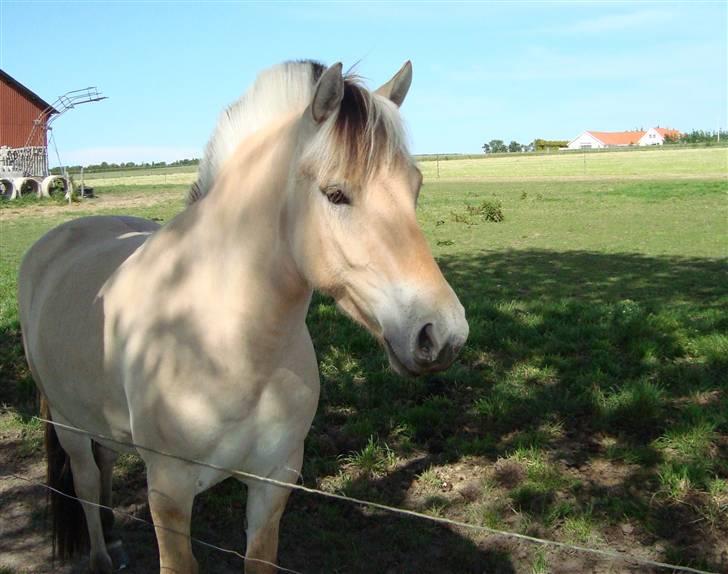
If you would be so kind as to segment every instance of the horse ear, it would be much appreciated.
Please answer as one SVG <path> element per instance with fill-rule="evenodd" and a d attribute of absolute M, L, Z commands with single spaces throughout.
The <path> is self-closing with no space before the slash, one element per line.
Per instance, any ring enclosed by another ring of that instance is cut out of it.
<path fill-rule="evenodd" d="M 408 60 L 396 74 L 390 80 L 375 91 L 375 93 L 388 98 L 398 106 L 401 106 L 409 90 L 412 80 L 412 62 Z"/>
<path fill-rule="evenodd" d="M 324 71 L 317 84 L 311 105 L 311 110 L 313 118 L 316 123 L 322 123 L 340 106 L 344 93 L 344 82 L 342 74 L 342 63 L 340 62 L 331 66 Z"/>

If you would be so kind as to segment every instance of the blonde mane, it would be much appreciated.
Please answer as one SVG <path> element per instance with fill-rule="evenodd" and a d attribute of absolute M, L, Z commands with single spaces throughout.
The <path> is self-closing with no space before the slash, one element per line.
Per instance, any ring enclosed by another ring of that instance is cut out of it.
<path fill-rule="evenodd" d="M 400 154 L 408 157 L 405 132 L 397 107 L 389 99 L 368 91 L 357 76 L 348 73 L 344 78 L 344 95 L 339 111 L 326 121 L 306 148 L 302 159 L 319 179 L 323 180 L 337 170 L 352 178 L 366 178 L 380 166 L 391 161 Z M 280 64 L 260 73 L 253 85 L 242 97 L 223 112 L 209 141 L 199 167 L 198 178 L 187 193 L 187 204 L 200 200 L 209 193 L 223 165 L 242 141 L 282 115 L 296 111 L 302 112 L 312 102 L 317 82 L 326 68 L 321 64 L 313 61 L 299 61 Z"/>
<path fill-rule="evenodd" d="M 187 203 L 190 204 L 204 197 L 211 189 L 222 166 L 242 141 L 280 116 L 297 109 L 303 110 L 311 101 L 316 83 L 324 68 L 315 62 L 305 61 L 301 62 L 287 62 L 268 69 L 260 73 L 251 87 L 242 97 L 222 112 L 207 146 L 199 167 L 198 178 L 188 192 Z"/>

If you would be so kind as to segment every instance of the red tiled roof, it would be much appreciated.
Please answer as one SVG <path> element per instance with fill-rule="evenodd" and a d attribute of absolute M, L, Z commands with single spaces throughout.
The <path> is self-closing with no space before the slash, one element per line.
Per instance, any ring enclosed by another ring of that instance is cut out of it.
<path fill-rule="evenodd" d="M 607 145 L 622 145 L 637 144 L 640 139 L 646 132 L 642 131 L 606 132 L 589 131 L 586 133 L 588 133 Z"/>
<path fill-rule="evenodd" d="M 632 144 L 637 145 L 639 141 L 647 132 L 643 130 L 634 130 L 636 131 L 609 132 L 587 131 L 587 133 L 591 135 L 606 145 L 628 145 Z M 664 128 L 658 127 L 653 129 L 663 137 L 668 136 L 677 137 L 681 134 L 679 131 L 671 128 Z"/>

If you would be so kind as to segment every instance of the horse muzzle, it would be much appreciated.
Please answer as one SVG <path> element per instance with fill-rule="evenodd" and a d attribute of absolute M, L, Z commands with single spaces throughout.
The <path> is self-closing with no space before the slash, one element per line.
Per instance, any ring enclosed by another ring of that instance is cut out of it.
<path fill-rule="evenodd" d="M 433 317 L 427 320 L 416 321 L 416 326 L 402 329 L 385 329 L 383 340 L 391 367 L 399 374 L 407 376 L 417 376 L 427 373 L 445 370 L 452 364 L 467 340 L 469 329 L 462 307 L 458 304 L 459 310 L 448 317 Z"/>

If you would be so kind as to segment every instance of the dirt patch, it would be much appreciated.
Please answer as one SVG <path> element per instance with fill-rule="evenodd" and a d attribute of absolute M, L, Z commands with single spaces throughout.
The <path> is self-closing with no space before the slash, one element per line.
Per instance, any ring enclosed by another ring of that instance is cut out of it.
<path fill-rule="evenodd" d="M 45 464 L 38 453 L 23 455 L 23 442 L 20 431 L 8 430 L 0 433 L 0 569 L 4 568 L 12 572 L 40 574 L 55 572 L 70 573 L 70 568 L 52 564 L 52 550 L 50 533 L 45 527 L 45 490 L 41 487 L 12 476 L 14 474 L 42 484 L 45 480 Z"/>
<path fill-rule="evenodd" d="M 109 194 L 102 194 L 92 198 L 87 198 L 67 204 L 53 203 L 31 204 L 16 208 L 10 207 L 0 210 L 0 220 L 7 221 L 30 217 L 67 216 L 71 218 L 83 215 L 93 214 L 96 212 L 115 209 L 124 209 L 155 206 L 164 203 L 181 202 L 183 195 L 178 191 L 168 191 L 151 193 L 150 192 L 133 192 Z"/>
<path fill-rule="evenodd" d="M 351 505 L 326 501 L 314 496 L 294 493 L 282 523 L 280 563 L 301 572 L 331 572 L 324 557 L 332 544 L 348 549 L 351 542 L 357 544 L 357 553 L 337 563 L 341 572 L 370 572 L 357 556 L 359 552 L 375 555 L 377 551 L 392 555 L 375 561 L 377 565 L 390 564 L 382 572 L 476 572 L 478 563 L 488 571 L 518 574 L 531 572 L 531 566 L 541 555 L 554 573 L 659 572 L 642 566 L 612 561 L 573 551 L 546 548 L 485 533 L 476 533 L 368 510 Z M 401 460 L 392 472 L 366 484 L 367 497 L 475 524 L 474 505 L 509 504 L 508 487 L 523 482 L 523 469 L 478 458 L 447 464 L 419 454 L 410 460 Z M 55 572 L 67 574 L 84 571 L 85 561 L 63 565 L 52 563 L 50 536 L 44 524 L 45 491 L 40 487 L 6 475 L 14 473 L 40 483 L 45 479 L 41 451 L 23 455 L 22 439 L 17 431 L 5 431 L 0 437 L 0 563 L 9 572 L 40 574 Z M 669 559 L 670 548 L 679 547 L 696 557 L 709 550 L 712 563 L 725 563 L 727 550 L 723 533 L 715 529 L 706 539 L 692 535 L 688 541 L 676 525 L 701 519 L 686 505 L 666 505 L 656 516 L 657 531 L 648 533 L 627 519 L 600 531 L 600 542 L 586 545 L 656 560 Z M 242 553 L 244 547 L 244 492 L 237 482 L 228 480 L 195 501 L 193 536 Z M 151 527 L 125 516 L 117 516 L 117 531 L 122 537 L 131 560 L 127 573 L 154 572 L 158 566 L 155 540 Z M 150 521 L 142 463 L 126 459 L 115 476 L 115 504 L 118 509 L 144 521 Z M 629 480 L 631 468 L 625 465 L 616 468 L 604 459 L 574 468 L 561 468 L 597 489 L 618 489 Z M 242 565 L 240 558 L 194 544 L 202 573 L 240 572 Z M 520 523 L 514 518 L 495 527 L 538 536 L 553 537 L 552 533 Z M 430 542 L 413 553 L 405 546 L 421 536 Z M 404 549 L 398 549 L 391 539 L 403 539 Z M 458 552 L 459 567 L 449 567 Z"/>

